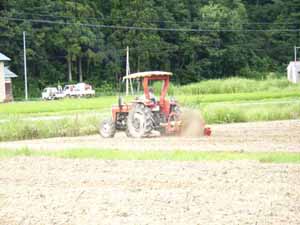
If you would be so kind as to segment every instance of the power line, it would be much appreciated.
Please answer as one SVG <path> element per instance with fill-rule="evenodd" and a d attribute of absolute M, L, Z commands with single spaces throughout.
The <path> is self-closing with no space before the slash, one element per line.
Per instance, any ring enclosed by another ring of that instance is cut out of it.
<path fill-rule="evenodd" d="M 63 16 L 47 14 L 33 13 L 20 12 L 16 12 L 16 14 L 21 15 L 47 17 L 59 19 L 76 19 L 81 18 L 91 20 L 115 21 L 117 20 L 128 21 L 136 22 L 136 20 L 134 19 L 130 19 L 122 17 L 112 17 L 114 16 L 108 17 L 87 17 L 79 16 L 81 17 L 75 16 Z M 216 22 L 220 24 L 221 25 L 236 25 L 234 24 L 229 22 L 209 21 L 202 21 L 204 20 L 196 21 L 179 21 L 173 20 L 175 21 L 167 20 L 148 20 L 139 18 L 139 21 L 153 23 L 167 23 L 188 24 L 194 25 L 209 24 L 215 24 Z M 300 23 L 300 22 L 293 22 L 243 22 L 236 24 L 239 25 L 299 25 Z"/>
<path fill-rule="evenodd" d="M 75 25 L 84 27 L 99 28 L 119 29 L 120 30 L 132 30 L 147 31 L 178 32 L 191 32 L 195 33 L 210 32 L 300 32 L 300 29 L 206 29 L 178 28 L 170 28 L 148 27 L 131 26 L 115 25 L 96 24 L 86 23 L 77 23 L 71 22 L 55 21 L 51 20 L 31 19 L 20 18 L 10 17 L 5 17 L 1 16 L 0 19 L 10 21 L 18 21 L 22 22 L 41 23 L 45 24 L 66 25 Z"/>

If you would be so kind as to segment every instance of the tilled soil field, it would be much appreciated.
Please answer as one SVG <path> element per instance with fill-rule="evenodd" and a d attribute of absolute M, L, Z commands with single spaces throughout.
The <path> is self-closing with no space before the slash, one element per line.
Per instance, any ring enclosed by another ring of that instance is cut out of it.
<path fill-rule="evenodd" d="M 32 149 L 45 150 L 58 150 L 62 149 L 83 147 L 88 148 L 114 149 L 129 150 L 177 150 L 200 151 L 250 151 L 259 152 L 271 151 L 300 152 L 300 120 L 291 120 L 287 121 L 260 122 L 250 123 L 239 123 L 233 124 L 211 125 L 212 131 L 212 137 L 187 138 L 173 137 L 158 137 L 139 139 L 127 138 L 124 133 L 118 133 L 113 139 L 103 139 L 99 135 L 80 137 L 71 137 L 46 139 L 38 140 L 34 140 L 0 143 L 0 148 L 17 148 L 28 147 Z"/>
<path fill-rule="evenodd" d="M 300 223 L 300 165 L 278 164 L 264 164 L 252 161 L 202 162 L 143 161 L 118 161 L 80 160 L 45 158 L 18 158 L 4 159 L 0 161 L 0 224 L 6 225 L 35 224 L 39 225 L 92 224 L 169 224 L 238 225 L 251 224 L 268 225 L 275 224 L 285 225 L 290 224 L 295 225 Z"/>

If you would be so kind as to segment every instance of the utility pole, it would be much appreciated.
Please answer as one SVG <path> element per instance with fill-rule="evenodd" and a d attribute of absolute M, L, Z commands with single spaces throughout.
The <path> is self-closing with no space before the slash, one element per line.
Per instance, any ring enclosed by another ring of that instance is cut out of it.
<path fill-rule="evenodd" d="M 296 63 L 297 59 L 297 50 L 300 49 L 300 47 L 294 46 L 294 60 Z"/>
<path fill-rule="evenodd" d="M 130 73 L 129 57 L 129 48 L 127 45 L 126 52 L 126 75 L 127 77 Z M 126 96 L 128 96 L 129 92 L 129 81 L 130 80 L 126 79 Z"/>
<path fill-rule="evenodd" d="M 23 39 L 24 55 L 24 74 L 25 90 L 25 99 L 27 102 L 28 98 L 28 91 L 27 76 L 27 66 L 26 51 L 26 33 L 24 30 L 23 35 Z"/>

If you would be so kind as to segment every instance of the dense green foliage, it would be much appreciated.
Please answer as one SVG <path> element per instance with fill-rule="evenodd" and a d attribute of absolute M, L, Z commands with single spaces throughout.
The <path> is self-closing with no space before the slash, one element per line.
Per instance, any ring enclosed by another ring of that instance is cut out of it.
<path fill-rule="evenodd" d="M 293 57 L 293 45 L 299 45 L 300 10 L 300 2 L 296 0 L 220 0 L 214 1 L 202 0 L 56 0 L 1 0 L 0 5 L 0 51 L 12 58 L 11 67 L 20 77 L 15 80 L 15 94 L 20 97 L 23 92 L 23 80 L 22 32 L 27 31 L 28 63 L 28 71 L 30 79 L 30 96 L 37 96 L 40 90 L 49 84 L 54 85 L 77 81 L 82 79 L 98 87 L 104 86 L 106 91 L 117 86 L 119 77 L 125 73 L 125 49 L 128 45 L 131 49 L 130 54 L 131 72 L 149 70 L 166 70 L 173 71 L 175 75 L 173 79 L 176 84 L 185 84 L 213 78 L 222 78 L 230 76 L 241 76 L 255 78 L 264 78 L 265 72 L 274 72 L 283 74 L 287 64 Z"/>

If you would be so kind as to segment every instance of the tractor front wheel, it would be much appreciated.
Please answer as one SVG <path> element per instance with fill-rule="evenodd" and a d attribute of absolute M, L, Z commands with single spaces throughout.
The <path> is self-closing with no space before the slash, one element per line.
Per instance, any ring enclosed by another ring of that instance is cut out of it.
<path fill-rule="evenodd" d="M 115 123 L 111 120 L 113 119 L 108 119 L 103 121 L 102 121 L 100 125 L 99 132 L 102 137 L 107 138 L 113 138 L 116 132 Z"/>
<path fill-rule="evenodd" d="M 127 123 L 127 136 L 135 138 L 141 138 L 147 136 L 151 132 L 153 128 L 153 124 L 152 113 L 150 109 L 144 105 L 142 104 L 136 104 L 133 108 L 129 113 Z"/>

